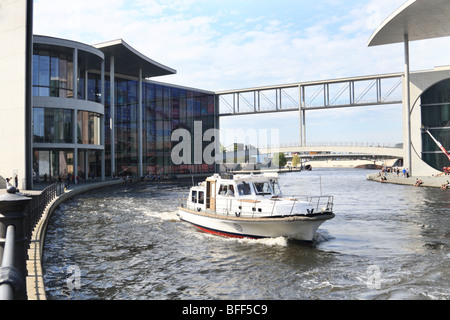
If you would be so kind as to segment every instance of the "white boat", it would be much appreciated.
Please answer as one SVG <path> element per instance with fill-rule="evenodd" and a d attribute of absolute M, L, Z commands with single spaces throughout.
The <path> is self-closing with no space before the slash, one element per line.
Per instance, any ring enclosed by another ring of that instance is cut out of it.
<path fill-rule="evenodd" d="M 190 223 L 202 231 L 218 235 L 236 238 L 250 238 L 255 239 L 284 237 L 313 242 L 315 233 L 322 223 L 333 218 L 333 196 L 325 196 L 305 197 L 305 200 L 301 200 L 296 197 L 283 197 L 278 181 L 278 174 L 271 174 L 222 176 L 216 174 L 208 178 L 197 186 L 191 188 L 187 199 L 178 207 L 178 214 L 181 220 Z"/>

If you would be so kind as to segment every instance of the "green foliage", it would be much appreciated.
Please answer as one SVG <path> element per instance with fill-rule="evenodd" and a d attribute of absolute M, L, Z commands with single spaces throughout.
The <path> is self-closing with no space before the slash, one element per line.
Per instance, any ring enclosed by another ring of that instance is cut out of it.
<path fill-rule="evenodd" d="M 280 167 L 284 167 L 286 165 L 287 161 L 285 157 L 284 153 L 277 153 L 279 154 L 275 154 L 273 158 L 273 164 L 276 166 Z"/>
<path fill-rule="evenodd" d="M 300 163 L 300 159 L 298 155 L 299 154 L 296 154 L 293 156 L 292 163 L 292 167 L 295 167 L 293 168 L 298 167 L 296 166 Z"/>

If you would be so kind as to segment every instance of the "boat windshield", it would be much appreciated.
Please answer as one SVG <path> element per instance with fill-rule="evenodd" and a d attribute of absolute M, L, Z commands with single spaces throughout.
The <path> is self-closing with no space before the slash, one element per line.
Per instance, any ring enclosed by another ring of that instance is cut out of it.
<path fill-rule="evenodd" d="M 272 189 L 269 182 L 267 181 L 265 182 L 255 182 L 254 184 L 255 190 L 257 195 L 272 195 Z"/>
<path fill-rule="evenodd" d="M 276 196 L 282 196 L 281 189 L 278 183 L 279 182 L 275 180 L 271 180 L 272 187 L 273 191 L 273 195 Z"/>

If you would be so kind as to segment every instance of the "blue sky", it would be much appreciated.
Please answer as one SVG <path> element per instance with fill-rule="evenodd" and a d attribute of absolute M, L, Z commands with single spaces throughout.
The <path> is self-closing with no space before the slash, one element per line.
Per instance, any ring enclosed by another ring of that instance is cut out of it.
<path fill-rule="evenodd" d="M 162 0 L 79 0 L 75 2 L 66 0 L 34 0 L 34 33 L 64 38 L 94 44 L 121 38 L 145 55 L 178 71 L 177 75 L 158 78 L 154 80 L 215 91 L 375 74 L 403 71 L 403 45 L 393 45 L 371 48 L 366 47 L 368 40 L 379 24 L 406 1 L 402 0 L 318 0 L 314 1 L 300 0 L 176 0 L 172 1 Z M 337 141 L 395 143 L 402 141 L 402 114 L 400 106 L 388 106 L 317 111 L 307 113 L 307 140 L 312 142 L 319 141 Z M 299 117 L 295 112 L 261 116 L 224 118 L 221 122 L 221 130 L 234 127 L 275 128 L 280 130 L 281 143 L 296 143 L 299 139 Z M 448 55 L 450 48 L 449 38 L 411 43 L 411 58 L 412 70 L 421 70 L 449 64 Z"/>

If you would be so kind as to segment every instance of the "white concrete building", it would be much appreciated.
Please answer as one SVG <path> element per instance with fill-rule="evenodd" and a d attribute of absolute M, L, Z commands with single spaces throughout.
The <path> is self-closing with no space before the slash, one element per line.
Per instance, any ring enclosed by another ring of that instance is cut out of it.
<path fill-rule="evenodd" d="M 405 72 L 403 84 L 404 138 L 404 165 L 410 168 L 411 174 L 415 176 L 429 176 L 443 173 L 444 167 L 450 167 L 450 159 L 440 149 L 427 133 L 422 133 L 421 126 L 428 127 L 432 135 L 443 144 L 446 149 L 450 149 L 450 68 L 441 67 L 429 71 L 410 73 L 409 42 L 414 41 L 450 36 L 450 2 L 446 0 L 409 0 L 384 21 L 371 37 L 368 46 L 374 46 L 398 43 L 404 43 L 405 51 Z"/>

